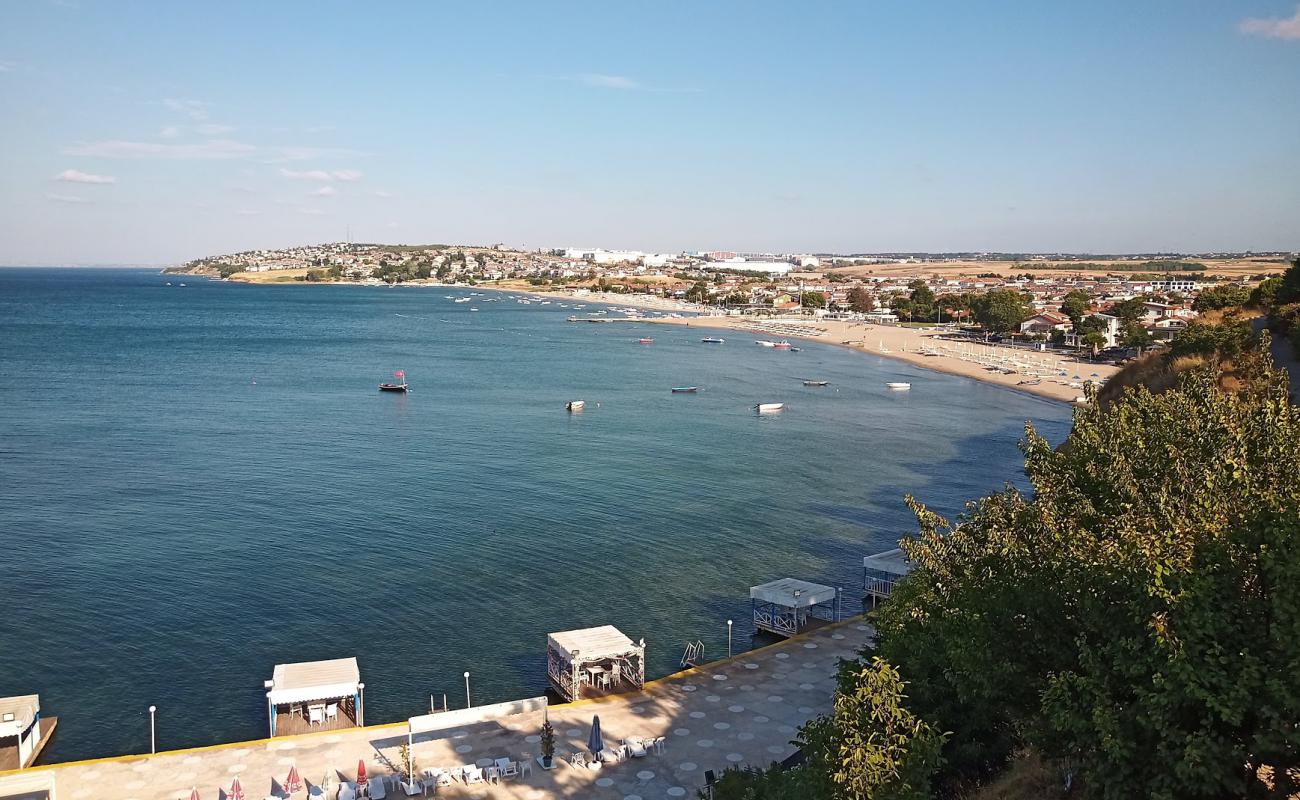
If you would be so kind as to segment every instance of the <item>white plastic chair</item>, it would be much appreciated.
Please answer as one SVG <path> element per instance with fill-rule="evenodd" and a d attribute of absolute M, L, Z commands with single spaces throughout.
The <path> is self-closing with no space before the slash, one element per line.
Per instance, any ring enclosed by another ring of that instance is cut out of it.
<path fill-rule="evenodd" d="M 510 760 L 501 771 L 501 777 L 508 778 L 519 777 L 519 763 Z"/>
<path fill-rule="evenodd" d="M 323 725 L 324 721 L 324 708 L 319 706 L 313 706 L 309 708 L 309 725 Z"/>
<path fill-rule="evenodd" d="M 325 709 L 325 718 L 328 720 L 336 720 L 338 712 L 338 703 L 329 703 Z"/>

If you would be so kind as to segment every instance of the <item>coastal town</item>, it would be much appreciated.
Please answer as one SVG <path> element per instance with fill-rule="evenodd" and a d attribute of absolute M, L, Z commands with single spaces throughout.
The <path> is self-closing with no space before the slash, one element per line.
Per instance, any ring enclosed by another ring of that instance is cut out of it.
<path fill-rule="evenodd" d="M 255 283 L 352 283 L 364 285 L 489 287 L 612 298 L 634 304 L 648 300 L 676 301 L 675 308 L 736 317 L 789 317 L 864 322 L 889 326 L 944 325 L 977 329 L 1002 339 L 1124 360 L 1151 348 L 1165 346 L 1203 312 L 1244 305 L 1260 284 L 1283 273 L 1292 255 L 1286 252 L 1116 255 L 964 253 L 808 254 L 751 254 L 728 251 L 696 251 L 673 254 L 596 248 L 515 249 L 504 246 L 420 246 L 331 243 L 311 246 L 251 251 L 196 259 L 169 270 Z"/>

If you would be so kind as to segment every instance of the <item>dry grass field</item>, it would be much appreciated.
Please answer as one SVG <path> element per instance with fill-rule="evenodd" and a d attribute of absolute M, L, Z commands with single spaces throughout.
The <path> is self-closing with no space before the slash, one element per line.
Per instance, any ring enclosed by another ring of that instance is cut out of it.
<path fill-rule="evenodd" d="M 931 276 L 951 278 L 993 274 L 1003 277 L 1029 272 L 1046 276 L 1080 274 L 1091 276 L 1143 272 L 1141 262 L 1097 260 L 1088 263 L 1101 269 L 1074 269 L 1070 262 L 955 261 L 912 264 L 876 264 L 834 268 L 828 271 L 846 275 L 895 277 L 912 276 Z M 1282 273 L 1288 265 L 1283 259 L 1247 258 L 1204 260 L 1189 257 L 1183 260 L 1204 263 L 1207 267 L 1206 274 L 1243 278 L 1264 273 Z M 1046 269 L 1047 265 L 1062 265 L 1062 269 Z"/>

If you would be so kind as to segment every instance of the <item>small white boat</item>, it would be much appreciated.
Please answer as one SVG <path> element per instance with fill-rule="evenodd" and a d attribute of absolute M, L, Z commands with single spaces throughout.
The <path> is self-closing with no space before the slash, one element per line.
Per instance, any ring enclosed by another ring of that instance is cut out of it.
<path fill-rule="evenodd" d="M 786 341 L 782 341 L 776 343 L 772 345 L 774 349 L 785 350 L 791 350 L 792 346 L 790 342 Z"/>
<path fill-rule="evenodd" d="M 776 342 L 769 341 L 763 340 L 756 340 L 755 343 L 761 346 L 771 348 L 776 346 Z"/>
<path fill-rule="evenodd" d="M 480 310 L 476 307 L 471 307 L 469 310 L 472 312 L 477 312 Z"/>
<path fill-rule="evenodd" d="M 765 403 L 761 404 L 757 404 L 754 409 L 758 414 L 774 413 L 782 411 L 784 408 L 784 403 Z"/>
<path fill-rule="evenodd" d="M 574 412 L 583 410 L 585 406 L 585 400 L 574 400 L 568 402 L 565 407 L 567 411 Z"/>
<path fill-rule="evenodd" d="M 715 337 L 705 337 L 701 339 L 702 343 L 716 344 L 720 344 L 725 342 L 725 338 Z"/>
<path fill-rule="evenodd" d="M 889 389 L 894 390 L 908 390 L 911 388 L 911 384 L 907 382 L 888 382 L 884 385 Z"/>
<path fill-rule="evenodd" d="M 804 386 L 813 387 L 824 387 L 829 385 L 829 381 L 819 380 L 804 380 L 803 383 Z"/>

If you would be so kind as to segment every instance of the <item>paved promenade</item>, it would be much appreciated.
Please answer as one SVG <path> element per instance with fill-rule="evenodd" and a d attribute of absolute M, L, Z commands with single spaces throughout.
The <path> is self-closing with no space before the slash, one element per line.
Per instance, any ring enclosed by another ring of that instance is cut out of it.
<path fill-rule="evenodd" d="M 550 707 L 549 716 L 557 736 L 557 757 L 585 749 L 593 715 L 599 715 L 606 745 L 614 745 L 626 736 L 666 737 L 665 751 L 592 770 L 562 764 L 546 772 L 533 762 L 531 774 L 496 784 L 454 784 L 437 788 L 437 796 L 461 798 L 610 798 L 625 800 L 694 797 L 708 768 L 719 772 L 730 764 L 765 765 L 795 752 L 790 742 L 800 724 L 831 709 L 837 660 L 854 657 L 868 637 L 869 628 L 858 618 L 776 645 L 650 683 L 643 692 Z M 320 785 L 328 772 L 334 784 L 354 778 L 358 760 L 364 760 L 370 777 L 392 774 L 408 732 L 405 723 L 173 752 L 53 766 L 0 776 L 0 797 L 11 794 L 5 787 L 16 777 L 54 782 L 55 800 L 187 800 L 194 785 L 203 800 L 224 800 L 233 778 L 239 776 L 247 800 L 283 794 L 280 784 L 294 765 L 308 784 Z M 538 757 L 542 713 L 537 712 L 416 736 L 413 751 L 418 770 L 455 766 L 503 757 L 515 760 Z"/>

